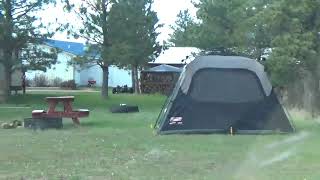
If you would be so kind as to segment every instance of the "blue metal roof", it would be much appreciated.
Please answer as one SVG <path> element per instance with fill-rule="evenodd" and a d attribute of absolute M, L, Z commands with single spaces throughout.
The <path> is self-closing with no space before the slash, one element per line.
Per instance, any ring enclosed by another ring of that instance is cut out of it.
<path fill-rule="evenodd" d="M 71 42 L 56 40 L 52 40 L 50 39 L 45 42 L 46 44 L 52 47 L 57 48 L 69 53 L 79 56 L 84 55 L 85 51 L 85 49 L 84 51 L 85 45 L 81 43 Z"/>

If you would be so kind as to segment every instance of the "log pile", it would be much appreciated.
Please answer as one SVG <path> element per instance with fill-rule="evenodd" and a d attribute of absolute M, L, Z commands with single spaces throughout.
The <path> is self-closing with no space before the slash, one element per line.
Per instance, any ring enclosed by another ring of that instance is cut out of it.
<path fill-rule="evenodd" d="M 141 87 L 142 93 L 149 94 L 159 93 L 167 95 L 171 94 L 172 91 L 176 83 L 179 76 L 179 74 L 175 73 L 155 73 L 145 72 L 141 74 Z"/>

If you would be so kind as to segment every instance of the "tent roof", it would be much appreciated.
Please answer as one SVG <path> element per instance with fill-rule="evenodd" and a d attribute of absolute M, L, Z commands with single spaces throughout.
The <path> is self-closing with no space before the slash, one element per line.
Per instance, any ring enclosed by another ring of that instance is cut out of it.
<path fill-rule="evenodd" d="M 194 54 L 200 53 L 201 51 L 200 49 L 192 47 L 169 47 L 168 49 L 164 51 L 152 62 L 149 63 L 152 64 L 183 64 L 191 62 L 193 59 L 194 61 Z"/>
<path fill-rule="evenodd" d="M 172 66 L 168 65 L 160 65 L 155 67 L 148 69 L 150 70 L 143 71 L 146 72 L 175 72 L 179 73 L 182 72 L 182 69 Z"/>
<path fill-rule="evenodd" d="M 248 70 L 256 74 L 259 79 L 264 90 L 266 95 L 268 96 L 270 95 L 272 90 L 272 86 L 264 70 L 264 66 L 262 65 L 258 62 L 249 58 L 233 56 L 202 56 L 198 57 L 188 65 L 186 67 L 184 70 L 181 83 L 181 89 L 186 95 L 188 91 L 193 77 L 196 73 L 198 71 L 202 69 L 210 68 L 231 69 L 241 69 Z"/>

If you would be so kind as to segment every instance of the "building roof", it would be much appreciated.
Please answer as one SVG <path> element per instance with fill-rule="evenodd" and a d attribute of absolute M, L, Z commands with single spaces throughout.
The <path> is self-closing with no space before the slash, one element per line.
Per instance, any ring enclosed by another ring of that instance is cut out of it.
<path fill-rule="evenodd" d="M 157 58 L 152 62 L 149 63 L 152 64 L 184 64 L 189 63 L 195 59 L 195 54 L 200 53 L 201 51 L 200 49 L 192 47 L 170 47 L 170 48 L 162 52 L 158 58 Z"/>
<path fill-rule="evenodd" d="M 195 59 L 195 54 L 199 53 L 202 51 L 200 49 L 192 47 L 170 47 L 170 48 L 162 52 L 158 58 L 156 58 L 156 60 L 152 62 L 149 63 L 152 64 L 174 64 L 176 65 L 181 64 L 185 64 L 189 63 Z M 65 41 L 49 39 L 46 42 L 47 45 L 52 47 L 61 49 L 62 51 L 70 53 L 77 56 L 81 56 L 85 54 L 85 44 L 81 43 Z"/>
<path fill-rule="evenodd" d="M 65 41 L 55 40 L 50 39 L 45 42 L 47 45 L 53 47 L 58 48 L 64 51 L 72 54 L 75 55 L 79 56 L 84 55 L 84 52 L 85 44 L 82 43 L 72 42 Z"/>
<path fill-rule="evenodd" d="M 155 67 L 148 69 L 150 70 L 143 71 L 146 72 L 175 72 L 179 73 L 183 71 L 181 70 L 183 69 L 179 68 L 173 66 L 167 65 L 160 65 Z"/>

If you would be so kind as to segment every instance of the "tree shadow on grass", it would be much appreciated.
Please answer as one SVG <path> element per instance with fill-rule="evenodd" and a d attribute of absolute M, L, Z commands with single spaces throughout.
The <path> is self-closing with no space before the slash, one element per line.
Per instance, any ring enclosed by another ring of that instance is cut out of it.
<path fill-rule="evenodd" d="M 104 128 L 110 126 L 110 124 L 106 121 L 88 121 L 90 122 L 85 122 L 81 123 L 81 127 L 88 127 L 92 128 L 90 127 L 97 128 Z"/>

